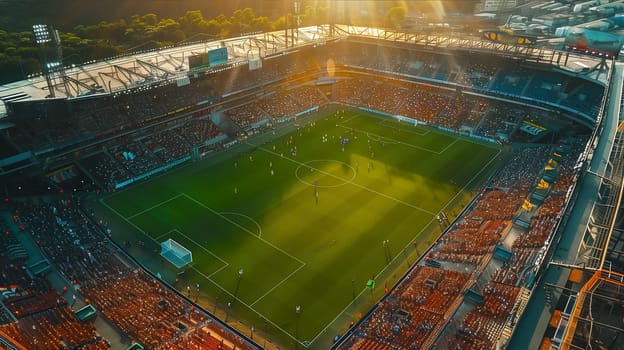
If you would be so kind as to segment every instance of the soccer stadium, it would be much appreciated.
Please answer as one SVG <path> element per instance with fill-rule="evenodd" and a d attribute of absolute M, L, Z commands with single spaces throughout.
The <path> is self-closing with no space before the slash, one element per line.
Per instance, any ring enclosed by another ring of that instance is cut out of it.
<path fill-rule="evenodd" d="M 1 202 L 0 349 L 623 349 L 624 269 L 622 212 L 624 123 L 621 119 L 623 67 L 618 60 L 622 39 L 580 32 L 560 43 L 496 30 L 471 35 L 453 31 L 420 31 L 331 23 L 301 28 L 294 23 L 286 30 L 190 43 L 62 68 L 53 48 L 44 75 L 0 87 L 0 186 Z M 33 36 L 47 49 L 62 45 L 48 26 L 36 25 Z"/>

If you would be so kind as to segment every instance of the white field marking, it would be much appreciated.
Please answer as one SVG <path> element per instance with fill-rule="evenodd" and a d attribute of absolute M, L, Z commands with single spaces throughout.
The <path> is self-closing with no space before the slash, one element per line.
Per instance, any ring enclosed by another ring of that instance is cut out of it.
<path fill-rule="evenodd" d="M 177 229 L 172 230 L 174 231 L 185 237 L 187 239 L 195 244 L 202 250 L 208 253 L 220 261 L 227 266 L 229 263 L 224 260 L 196 241 Z"/>
<path fill-rule="evenodd" d="M 434 215 L 437 214 L 399 199 L 377 191 L 362 185 L 352 182 L 350 183 L 355 186 L 370 192 L 391 200 L 404 205 L 413 209 L 426 213 L 430 215 Z M 285 156 L 283 158 L 301 166 L 312 168 L 310 166 L 291 158 Z M 313 168 L 320 173 L 340 180 L 345 180 L 341 178 L 332 174 L 319 169 Z M 281 156 L 279 154 L 263 147 L 259 147 L 257 148 L 263 151 L 277 156 Z M 254 146 L 256 146 L 248 142 L 246 143 Z"/>
<path fill-rule="evenodd" d="M 152 237 L 148 234 L 141 228 L 135 224 L 127 218 L 122 215 L 116 210 L 107 204 L 103 202 L 101 203 L 110 209 L 125 221 L 146 236 L 156 243 L 161 243 L 157 239 Z M 187 236 L 177 229 L 173 229 L 163 235 L 166 235 L 172 232 L 177 232 L 188 239 L 213 256 L 223 263 L 228 265 L 228 263 L 210 251 L 205 248 L 195 241 L 191 239 Z M 164 236 L 161 235 L 157 237 Z"/>
<path fill-rule="evenodd" d="M 224 269 L 228 267 L 230 265 L 228 264 L 229 265 L 224 265 L 220 268 L 214 271 L 209 275 L 207 276 L 210 278 L 220 272 Z M 214 281 L 213 282 L 214 284 Z"/>
<path fill-rule="evenodd" d="M 440 154 L 445 152 L 448 149 L 458 142 L 459 139 L 457 138 L 455 138 L 455 140 L 444 148 L 444 149 L 440 151 Z"/>
<path fill-rule="evenodd" d="M 212 280 L 209 276 L 202 272 L 197 269 L 196 267 L 192 266 L 191 269 L 196 271 L 200 275 L 227 294 L 252 311 L 259 316 L 263 318 L 274 327 L 289 337 L 294 341 L 299 342 L 294 336 L 271 320 L 270 318 L 262 314 L 246 303 L 237 297 L 236 297 L 222 286 L 216 282 Z M 116 210 L 108 205 L 104 201 L 100 200 L 101 203 L 129 224 L 149 238 L 155 242 L 158 243 L 142 229 L 130 221 Z"/>
<path fill-rule="evenodd" d="M 163 238 L 170 234 L 172 232 L 176 231 L 176 229 L 173 229 L 160 235 L 154 238 L 155 240 L 159 241 Z"/>
<path fill-rule="evenodd" d="M 306 263 L 301 260 L 280 248 L 276 246 L 272 243 L 258 236 L 243 226 L 222 215 L 211 208 L 207 206 L 203 203 L 190 196 L 185 193 L 182 193 L 185 197 L 211 212 L 227 221 L 233 225 L 246 232 L 264 243 L 281 252 L 287 256 L 303 265 Z"/>
<path fill-rule="evenodd" d="M 194 270 L 200 275 L 234 299 L 252 311 L 274 327 L 279 330 L 293 340 L 301 344 L 293 335 L 278 325 L 265 315 L 259 312 L 255 309 L 233 294 L 227 290 L 222 286 L 200 271 L 195 267 L 190 268 Z"/>
<path fill-rule="evenodd" d="M 288 280 L 288 279 L 306 265 L 301 265 L 301 266 L 293 271 L 283 279 L 270 289 L 268 291 L 253 302 L 249 305 L 251 306 L 255 305 L 255 304 L 269 294 L 283 283 Z"/>
<path fill-rule="evenodd" d="M 498 156 L 502 151 L 500 148 L 495 157 L 492 158 L 486 165 L 482 167 L 480 171 L 475 174 L 464 186 L 459 192 L 447 202 L 445 206 L 439 210 L 442 211 L 449 206 L 449 204 L 453 202 L 461 193 L 465 191 L 469 184 L 487 168 Z M 433 221 L 435 218 L 434 216 L 408 243 L 408 244 L 402 248 L 405 249 L 412 244 L 413 241 L 422 234 L 422 233 Z"/>
<path fill-rule="evenodd" d="M 372 135 L 378 138 L 383 138 L 397 144 L 400 144 L 408 147 L 435 154 L 442 154 L 438 151 L 435 151 L 430 149 L 418 146 L 408 143 L 392 139 L 392 138 L 387 137 L 373 133 L 372 133 L 355 128 L 350 128 L 340 125 L 341 127 L 349 129 L 364 134 L 368 137 L 371 138 L 371 134 Z"/>
<path fill-rule="evenodd" d="M 338 123 L 336 124 L 340 126 L 341 126 L 345 123 L 350 122 L 350 121 L 359 117 L 359 115 L 355 114 L 349 118 Z"/>
<path fill-rule="evenodd" d="M 413 244 L 411 243 L 422 234 L 426 228 L 430 226 L 435 220 L 435 216 L 434 216 L 402 249 L 395 255 L 391 263 L 385 266 L 378 274 L 379 275 L 383 273 L 389 266 L 393 265 L 392 262 L 399 258 L 403 258 L 400 252 L 406 249 Z M 502 152 L 502 148 L 497 154 L 496 157 L 494 157 L 476 174 L 466 184 L 452 199 L 447 202 L 447 204 L 440 210 L 444 210 L 448 205 L 454 201 L 456 197 L 464 191 L 468 186 L 481 172 L 488 167 L 491 163 Z M 344 314 L 354 301 L 352 301 L 331 321 L 310 341 L 314 343 L 320 335 L 326 331 L 338 318 Z M 362 289 L 354 300 L 357 300 L 367 289 Z"/>
<path fill-rule="evenodd" d="M 357 300 L 359 299 L 362 294 L 366 292 L 366 288 L 363 288 L 357 296 L 349 303 L 337 314 L 335 318 L 330 321 L 330 322 L 309 342 L 314 343 L 320 335 L 326 331 L 338 318 L 343 315 L 348 308 Z"/>
<path fill-rule="evenodd" d="M 385 266 L 378 274 L 382 274 L 387 268 L 393 264 L 395 260 L 402 257 L 400 253 L 409 247 L 415 239 L 419 237 L 424 231 L 428 227 L 435 221 L 435 215 L 427 224 L 423 226 L 421 230 L 395 255 L 391 262 Z M 500 149 L 495 157 L 494 157 L 483 167 L 482 167 L 480 171 L 475 174 L 454 197 L 449 200 L 445 206 L 441 208 L 442 212 L 448 205 L 454 201 L 457 196 L 462 193 L 475 178 L 489 166 L 491 162 L 495 160 L 498 155 L 503 151 Z"/>
<path fill-rule="evenodd" d="M 420 136 L 424 136 L 430 133 L 429 129 L 424 131 L 425 132 L 417 132 L 410 130 L 406 128 L 401 128 L 390 125 L 386 125 L 386 124 L 391 123 L 399 123 L 399 125 L 405 125 L 403 124 L 402 124 L 398 121 L 394 119 L 390 120 L 391 119 L 383 119 L 378 123 L 384 127 L 397 130 L 399 131 L 408 133 Z M 412 125 L 412 127 L 416 127 L 416 125 Z"/>
<path fill-rule="evenodd" d="M 148 234 L 142 229 L 127 218 L 120 213 L 115 209 L 110 206 L 105 202 L 102 200 L 99 202 L 117 215 L 144 235 L 148 237 L 148 238 L 156 243 L 160 243 L 154 238 Z"/>
<path fill-rule="evenodd" d="M 250 221 L 254 223 L 258 229 L 258 237 L 261 237 L 262 235 L 262 229 L 259 223 L 255 220 L 247 215 L 241 213 L 235 212 L 221 212 L 218 214 L 223 215 L 233 215 L 240 216 L 246 218 Z"/>
<path fill-rule="evenodd" d="M 399 142 L 393 139 L 384 136 L 380 136 L 374 135 L 378 138 L 374 138 L 367 132 L 366 134 L 368 139 L 378 142 L 382 141 L 382 138 L 386 143 L 391 144 L 400 144 Z"/>
<path fill-rule="evenodd" d="M 317 160 L 312 160 L 306 161 L 303 165 L 299 165 L 295 170 L 295 177 L 302 183 L 306 185 L 321 188 L 333 188 L 343 186 L 350 183 L 356 178 L 357 174 L 356 170 L 350 165 L 344 162 L 335 160 L 319 159 L 315 159 Z M 305 166 L 309 169 L 317 169 L 307 164 L 315 162 L 332 162 L 336 163 L 343 164 L 349 167 L 353 173 L 353 176 L 347 180 L 340 178 L 344 181 L 335 185 L 315 185 L 308 182 L 302 179 L 298 174 L 299 169 Z"/>
<path fill-rule="evenodd" d="M 178 194 L 178 195 L 172 197 L 168 199 L 154 205 L 137 213 L 134 214 L 127 217 L 129 220 L 148 212 L 156 208 L 174 200 L 182 196 L 182 194 Z"/>

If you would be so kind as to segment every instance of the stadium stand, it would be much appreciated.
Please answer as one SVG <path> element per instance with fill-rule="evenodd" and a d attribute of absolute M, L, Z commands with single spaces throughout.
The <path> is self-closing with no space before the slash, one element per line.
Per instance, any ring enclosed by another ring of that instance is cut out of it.
<path fill-rule="evenodd" d="M 12 202 L 10 207 L 27 233 L 31 234 L 42 251 L 59 269 L 67 281 L 110 322 L 128 337 L 152 349 L 188 349 L 189 344 L 192 348 L 211 349 L 255 349 L 252 345 L 218 325 L 208 315 L 156 280 L 118 255 L 117 247 L 110 244 L 100 228 L 79 208 L 79 203 L 68 199 L 37 204 Z M 40 348 L 36 344 L 46 344 L 46 349 L 61 349 L 80 347 L 91 349 L 109 349 L 105 339 L 96 334 L 93 323 L 79 323 L 71 313 L 65 299 L 50 288 L 45 279 L 30 280 L 25 276 L 9 276 L 12 282 L 29 286 L 28 290 L 20 290 L 20 295 L 6 299 L 5 304 L 19 321 L 6 323 L 0 330 L 22 344 L 35 348 Z M 22 270 L 15 268 L 16 273 L 23 274 Z"/>
<path fill-rule="evenodd" d="M 525 199 L 530 193 L 546 167 L 551 166 L 552 145 L 520 148 L 514 150 L 505 164 L 494 176 L 487 187 L 477 196 L 462 217 L 449 227 L 425 257 L 377 306 L 369 318 L 362 322 L 348 341 L 342 344 L 340 348 L 359 349 L 426 348 L 430 347 L 450 349 L 483 349 L 494 348 L 506 324 L 513 315 L 524 285 L 533 283 L 529 268 L 539 258 L 541 249 L 551 238 L 564 206 L 565 193 L 571 184 L 569 178 L 573 176 L 573 169 L 567 166 L 559 168 L 565 172 L 557 191 L 548 196 L 535 212 L 528 229 L 520 229 L 512 224 Z M 510 237 L 514 238 L 510 251 L 510 258 L 502 264 L 493 259 L 496 246 L 507 241 Z M 579 143 L 573 142 L 575 150 L 562 158 L 561 162 L 570 165 L 580 153 Z M 476 302 L 462 296 L 469 290 L 477 295 Z M 443 282 L 448 278 L 453 280 L 452 289 Z M 463 305 L 460 312 L 453 314 L 459 304 Z"/>
<path fill-rule="evenodd" d="M 231 119 L 242 129 L 248 129 L 251 125 L 264 119 L 268 119 L 268 115 L 263 112 L 257 105 L 253 103 L 238 106 L 227 110 L 226 113 L 230 119 Z"/>
<path fill-rule="evenodd" d="M 213 106 L 233 96 L 240 99 L 223 113 L 243 131 L 261 120 L 292 116 L 333 102 L 411 118 L 443 129 L 502 141 L 537 141 L 537 137 L 521 131 L 527 125 L 555 131 L 563 124 L 559 115 L 548 118 L 529 107 L 488 99 L 488 93 L 518 97 L 551 106 L 561 105 L 596 118 L 604 91 L 602 85 L 556 71 L 518 64 L 502 59 L 477 61 L 454 60 L 451 56 L 344 40 L 334 46 L 265 59 L 261 70 L 249 71 L 245 65 L 194 78 L 189 86 L 157 85 L 146 88 L 133 88 L 112 95 L 77 98 L 63 111 L 64 123 L 56 125 L 54 120 L 21 120 L 3 134 L 5 143 L 24 150 L 41 150 L 51 147 L 59 152 L 71 144 L 79 151 L 61 154 L 103 189 L 112 192 L 119 184 L 190 156 L 194 149 L 222 136 L 227 142 L 233 141 L 223 125 L 213 118 Z M 531 284 L 531 268 L 540 258 L 540 248 L 550 241 L 566 201 L 566 195 L 578 177 L 574 165 L 588 138 L 562 139 L 567 152 L 553 161 L 554 143 L 513 147 L 507 159 L 460 217 L 444 233 L 415 268 L 381 300 L 368 317 L 363 320 L 340 349 L 413 349 L 435 345 L 451 349 L 474 349 L 493 348 L 522 297 L 524 287 Z M 17 223 L 31 236 L 46 257 L 79 292 L 125 335 L 153 349 L 252 349 L 257 348 L 213 319 L 209 315 L 122 256 L 76 199 L 64 197 L 33 203 L 14 201 L 2 204 L 16 216 Z M 33 338 L 48 348 L 81 347 L 87 349 L 107 349 L 106 340 L 97 335 L 92 324 L 76 322 L 66 301 L 41 278 L 28 276 L 23 270 L 24 257 L 12 232 L 6 230 L 0 242 L 5 253 L 0 258 L 1 284 L 20 286 L 2 300 L 7 309 L 0 308 L 0 335 L 5 334 L 34 349 Z M 314 79 L 327 77 L 330 57 L 337 67 L 329 95 L 314 84 Z M 539 187 L 543 201 L 523 207 Z M 525 214 L 528 218 L 528 227 L 516 226 L 514 219 Z M 501 263 L 495 253 L 498 247 L 510 255 Z M 465 292 L 475 292 L 477 301 L 468 301 Z M 552 176 L 545 186 L 541 179 Z M 463 312 L 454 313 L 461 304 Z"/>

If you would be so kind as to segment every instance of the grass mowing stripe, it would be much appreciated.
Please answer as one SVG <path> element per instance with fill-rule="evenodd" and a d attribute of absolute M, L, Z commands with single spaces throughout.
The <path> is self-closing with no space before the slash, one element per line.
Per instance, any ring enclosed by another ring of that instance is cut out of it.
<path fill-rule="evenodd" d="M 377 191 L 362 185 L 358 184 L 354 182 L 347 182 L 359 188 L 386 198 L 390 200 L 404 205 L 411 208 L 425 213 L 431 215 L 435 215 L 436 213 L 430 211 L 414 205 L 399 199 Z M 275 155 L 299 165 L 315 170 L 324 175 L 340 180 L 345 180 L 335 175 L 324 171 L 323 170 L 314 168 L 306 164 L 293 159 L 286 156 L 282 157 L 277 153 L 263 147 L 260 147 L 249 142 L 247 144 L 251 145 L 267 153 Z"/>

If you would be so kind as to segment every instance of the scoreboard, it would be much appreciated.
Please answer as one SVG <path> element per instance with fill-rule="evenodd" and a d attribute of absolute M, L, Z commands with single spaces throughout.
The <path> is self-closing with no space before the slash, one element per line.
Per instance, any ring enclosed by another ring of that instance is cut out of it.
<path fill-rule="evenodd" d="M 207 53 L 190 56 L 188 57 L 189 69 L 190 71 L 207 69 L 207 68 L 219 65 L 226 64 L 228 60 L 228 52 L 226 47 L 222 47 L 224 48 L 220 48 L 208 51 Z"/>

